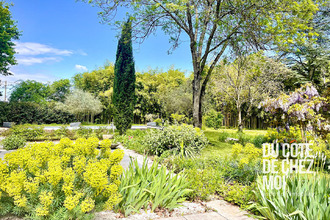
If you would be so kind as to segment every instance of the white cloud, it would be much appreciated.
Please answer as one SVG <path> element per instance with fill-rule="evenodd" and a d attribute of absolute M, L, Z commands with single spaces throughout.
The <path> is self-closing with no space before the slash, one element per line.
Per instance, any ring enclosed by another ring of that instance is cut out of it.
<path fill-rule="evenodd" d="M 35 80 L 39 82 L 45 83 L 50 82 L 55 80 L 57 79 L 53 76 L 46 74 L 36 73 L 38 74 L 31 74 L 23 73 L 17 74 L 19 73 L 14 73 L 14 75 L 8 76 L 7 76 L 2 80 L 5 80 L 13 84 L 18 81 L 23 80 L 23 81 L 28 80 Z"/>
<path fill-rule="evenodd" d="M 78 65 L 79 64 L 75 65 L 75 69 L 78 71 L 88 71 L 87 67 L 86 66 Z"/>
<path fill-rule="evenodd" d="M 17 63 L 21 65 L 28 65 L 39 64 L 44 63 L 50 61 L 58 62 L 62 59 L 59 57 L 20 57 L 18 58 L 17 59 Z"/>
<path fill-rule="evenodd" d="M 40 55 L 45 54 L 64 55 L 72 55 L 73 53 L 72 51 L 68 50 L 63 50 L 59 49 L 43 44 L 31 42 L 15 42 L 16 46 L 15 45 L 15 49 L 19 56 L 20 55 Z"/>

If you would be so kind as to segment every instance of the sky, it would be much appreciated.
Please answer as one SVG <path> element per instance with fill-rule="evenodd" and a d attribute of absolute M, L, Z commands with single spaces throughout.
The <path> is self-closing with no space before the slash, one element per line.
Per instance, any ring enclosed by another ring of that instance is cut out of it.
<path fill-rule="evenodd" d="M 73 75 L 81 72 L 90 71 L 104 65 L 105 61 L 115 62 L 115 58 L 118 40 L 117 38 L 119 31 L 112 26 L 100 23 L 100 19 L 97 14 L 100 9 L 85 3 L 72 0 L 4 0 L 8 3 L 15 4 L 10 9 L 13 19 L 17 21 L 17 25 L 22 34 L 19 40 L 15 41 L 17 54 L 16 57 L 18 65 L 11 67 L 12 76 L 0 76 L 0 80 L 6 80 L 10 85 L 18 80 L 35 80 L 45 83 L 64 78 L 71 79 Z M 192 65 L 188 42 L 185 42 L 177 49 L 173 53 L 168 55 L 167 51 L 171 46 L 168 41 L 169 38 L 159 30 L 153 35 L 152 35 L 141 44 L 133 43 L 136 71 L 140 72 L 146 71 L 150 68 L 158 68 L 166 70 L 172 66 L 188 73 L 192 70 Z"/>

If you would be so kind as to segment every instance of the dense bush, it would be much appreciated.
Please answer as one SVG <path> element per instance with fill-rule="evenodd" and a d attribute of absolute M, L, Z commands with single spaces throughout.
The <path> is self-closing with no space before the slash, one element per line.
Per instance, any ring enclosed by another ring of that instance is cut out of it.
<path fill-rule="evenodd" d="M 158 155 L 158 156 L 162 154 L 166 151 L 170 151 L 174 154 L 180 154 L 184 156 L 193 156 L 201 151 L 208 143 L 208 141 L 203 132 L 198 128 L 193 128 L 193 126 L 183 125 L 179 126 L 175 125 L 176 126 L 172 126 L 166 127 L 161 130 L 150 130 L 145 137 L 145 145 L 148 152 L 154 155 Z"/>
<path fill-rule="evenodd" d="M 185 196 L 191 191 L 188 188 L 190 184 L 184 174 L 180 173 L 176 175 L 172 172 L 168 172 L 164 166 L 159 167 L 158 163 L 154 161 L 150 169 L 146 159 L 140 167 L 138 163 L 136 160 L 131 162 L 129 168 L 123 174 L 119 188 L 119 191 L 122 196 L 122 201 L 118 204 L 117 209 L 122 212 L 126 216 L 132 213 L 139 212 L 141 208 L 151 207 L 151 211 L 153 211 L 157 208 L 168 208 L 170 211 L 179 206 L 181 202 L 185 201 Z"/>
<path fill-rule="evenodd" d="M 0 160 L 0 187 L 1 191 L 0 210 L 0 214 L 4 215 L 9 213 L 22 216 L 24 215 L 31 219 L 90 219 L 90 213 L 95 210 L 110 209 L 120 201 L 120 195 L 118 191 L 118 187 L 120 183 L 119 177 L 124 169 L 119 164 L 123 157 L 123 152 L 120 150 L 111 151 L 110 147 L 111 141 L 107 140 L 100 142 L 97 138 L 83 139 L 79 139 L 74 142 L 66 138 L 61 140 L 59 144 L 50 143 L 45 143 L 33 144 L 26 147 L 5 155 L 5 160 Z M 101 150 L 96 149 L 100 146 Z"/>
<path fill-rule="evenodd" d="M 5 138 L 2 142 L 3 147 L 7 150 L 11 150 L 21 148 L 25 146 L 26 142 L 26 141 L 22 136 L 16 135 L 12 135 L 10 136 Z"/>
<path fill-rule="evenodd" d="M 221 127 L 222 123 L 222 121 L 224 117 L 221 112 L 218 112 L 214 110 L 211 110 L 205 117 L 205 125 L 210 128 L 219 129 Z"/>
<path fill-rule="evenodd" d="M 252 157 L 247 153 L 246 155 L 236 156 L 233 155 L 226 158 L 219 157 L 199 158 L 188 159 L 176 156 L 174 157 L 164 158 L 163 163 L 170 169 L 177 173 L 183 171 L 191 183 L 190 187 L 193 191 L 189 194 L 189 198 L 195 200 L 206 200 L 214 194 L 219 195 L 229 202 L 239 205 L 243 208 L 247 207 L 250 201 L 254 200 L 254 195 L 251 190 L 255 188 L 254 184 L 258 174 L 261 170 L 260 162 L 253 162 L 251 158 L 251 162 L 240 166 L 240 158 L 244 157 Z"/>
<path fill-rule="evenodd" d="M 268 189 L 263 186 L 262 178 L 258 179 L 258 187 L 255 193 L 257 198 L 257 203 L 253 204 L 264 217 L 270 220 L 297 220 L 314 219 L 325 220 L 330 219 L 330 202 L 329 198 L 330 194 L 330 178 L 324 175 L 303 176 L 305 175 L 294 174 L 293 176 L 289 176 L 286 180 L 286 186 L 279 190 L 277 189 Z"/>
<path fill-rule="evenodd" d="M 74 116 L 68 113 L 56 110 L 49 104 L 49 105 L 44 104 L 44 105 L 39 104 L 30 102 L 9 102 L 11 103 L 0 102 L 0 125 L 4 122 L 14 122 L 17 124 L 24 124 L 28 123 L 32 124 L 49 124 L 53 123 L 62 124 L 66 124 L 75 121 Z"/>
<path fill-rule="evenodd" d="M 242 145 L 246 145 L 244 144 L 250 143 L 254 144 L 256 147 L 261 148 L 263 143 L 270 143 L 268 142 L 272 140 L 266 136 L 262 135 L 259 135 L 255 136 L 246 134 L 242 132 L 232 133 L 230 133 L 223 131 L 219 133 L 218 140 L 221 142 L 226 142 L 228 138 L 238 139 L 236 140 L 238 141 L 228 141 L 233 144 L 236 142 L 241 144 Z"/>
<path fill-rule="evenodd" d="M 31 141 L 55 140 L 63 138 L 68 138 L 72 140 L 79 138 L 86 138 L 95 137 L 99 139 L 102 139 L 103 134 L 107 134 L 109 131 L 104 128 L 93 129 L 80 127 L 79 129 L 73 130 L 68 129 L 66 126 L 62 126 L 60 129 L 54 130 L 44 130 L 44 126 L 38 126 L 28 124 L 24 125 L 18 125 L 14 126 L 8 130 L 3 133 L 4 136 L 17 135 L 24 137 L 26 140 Z"/>

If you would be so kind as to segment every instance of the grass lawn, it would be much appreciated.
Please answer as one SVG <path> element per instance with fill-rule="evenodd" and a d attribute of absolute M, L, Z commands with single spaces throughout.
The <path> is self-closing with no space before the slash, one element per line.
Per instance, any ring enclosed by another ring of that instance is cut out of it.
<path fill-rule="evenodd" d="M 210 143 L 206 148 L 204 148 L 201 154 L 201 157 L 208 158 L 206 157 L 219 156 L 224 156 L 224 157 L 230 154 L 232 148 L 232 144 L 218 141 L 219 135 L 219 133 L 223 132 L 232 133 L 236 133 L 238 129 L 220 129 L 216 130 L 208 128 L 204 130 L 204 133 L 208 139 Z M 244 130 L 243 132 L 248 135 L 255 136 L 260 135 L 264 135 L 268 132 L 265 130 Z"/>

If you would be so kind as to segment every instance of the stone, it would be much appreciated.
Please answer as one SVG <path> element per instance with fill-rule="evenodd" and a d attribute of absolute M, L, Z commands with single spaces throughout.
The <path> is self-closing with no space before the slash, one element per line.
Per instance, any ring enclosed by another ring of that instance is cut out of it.
<path fill-rule="evenodd" d="M 117 142 L 119 143 L 112 143 L 111 145 L 111 149 L 115 149 L 122 143 Z"/>
<path fill-rule="evenodd" d="M 157 126 L 156 122 L 149 122 L 148 121 L 147 126 L 153 127 L 156 127 Z"/>
<path fill-rule="evenodd" d="M 14 125 L 16 124 L 13 122 L 3 122 L 3 127 L 8 128 L 10 128 Z"/>
<path fill-rule="evenodd" d="M 232 138 L 228 138 L 224 141 L 228 142 L 231 141 L 238 142 L 240 140 L 238 139 Z"/>
<path fill-rule="evenodd" d="M 196 214 L 184 216 L 185 219 L 188 220 L 227 220 L 226 218 L 215 212 L 210 212 L 208 213 Z"/>
<path fill-rule="evenodd" d="M 206 203 L 206 205 L 207 207 L 216 211 L 222 216 L 226 218 L 226 219 L 235 220 L 251 220 L 254 218 L 248 217 L 249 213 L 243 210 L 242 210 L 237 206 L 231 204 L 223 200 L 213 200 L 215 201 L 210 201 Z"/>
<path fill-rule="evenodd" d="M 107 139 L 113 139 L 114 137 L 114 135 L 109 134 L 106 134 L 102 135 L 102 136 L 104 140 Z"/>
<path fill-rule="evenodd" d="M 81 124 L 81 122 L 73 122 L 75 123 L 70 123 L 70 127 L 79 127 Z"/>

